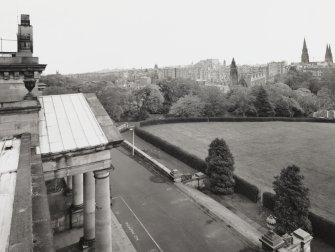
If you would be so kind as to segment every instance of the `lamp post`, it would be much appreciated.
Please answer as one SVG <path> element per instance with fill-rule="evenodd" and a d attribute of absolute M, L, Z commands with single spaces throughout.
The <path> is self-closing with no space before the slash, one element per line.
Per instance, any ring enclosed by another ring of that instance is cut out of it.
<path fill-rule="evenodd" d="M 131 126 L 130 131 L 132 131 L 132 156 L 134 156 L 134 127 L 132 127 Z"/>

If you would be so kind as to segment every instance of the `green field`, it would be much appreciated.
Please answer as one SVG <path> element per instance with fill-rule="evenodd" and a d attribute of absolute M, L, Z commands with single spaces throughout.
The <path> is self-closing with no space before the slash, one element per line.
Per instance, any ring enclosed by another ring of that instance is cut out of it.
<path fill-rule="evenodd" d="M 305 177 L 305 183 L 310 189 L 310 195 L 313 213 L 314 212 L 335 222 L 335 124 L 329 123 L 285 122 L 216 122 L 204 123 L 181 123 L 157 125 L 146 127 L 144 129 L 202 158 L 206 158 L 208 146 L 215 137 L 221 137 L 225 139 L 229 146 L 235 158 L 235 173 L 241 177 L 259 186 L 261 190 L 272 191 L 272 187 L 273 177 L 279 174 L 281 169 L 291 164 L 297 164 L 301 169 L 302 173 Z"/>

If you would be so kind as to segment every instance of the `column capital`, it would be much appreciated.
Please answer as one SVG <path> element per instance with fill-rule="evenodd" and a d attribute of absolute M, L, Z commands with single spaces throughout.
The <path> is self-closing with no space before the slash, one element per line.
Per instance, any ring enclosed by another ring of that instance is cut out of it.
<path fill-rule="evenodd" d="M 97 179 L 103 179 L 109 177 L 109 176 L 111 169 L 109 168 L 107 169 L 105 169 L 94 171 L 94 178 Z"/>

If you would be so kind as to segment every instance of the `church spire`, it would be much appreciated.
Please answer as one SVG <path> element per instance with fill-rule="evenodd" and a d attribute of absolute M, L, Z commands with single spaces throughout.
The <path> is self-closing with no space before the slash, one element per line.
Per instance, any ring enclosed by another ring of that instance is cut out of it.
<path fill-rule="evenodd" d="M 308 64 L 309 62 L 309 58 L 308 51 L 305 38 L 304 39 L 302 52 L 301 59 L 301 63 Z"/>
<path fill-rule="evenodd" d="M 238 83 L 238 73 L 236 64 L 234 59 L 233 57 L 230 67 L 230 76 L 231 84 L 233 85 L 237 85 Z"/>
<path fill-rule="evenodd" d="M 326 52 L 325 57 L 325 62 L 330 65 L 331 64 L 333 64 L 333 58 L 330 45 L 327 44 Z"/>
<path fill-rule="evenodd" d="M 232 61 L 231 60 L 230 69 L 230 81 L 232 85 L 237 85 L 238 83 L 238 77 L 237 68 L 234 57 Z"/>

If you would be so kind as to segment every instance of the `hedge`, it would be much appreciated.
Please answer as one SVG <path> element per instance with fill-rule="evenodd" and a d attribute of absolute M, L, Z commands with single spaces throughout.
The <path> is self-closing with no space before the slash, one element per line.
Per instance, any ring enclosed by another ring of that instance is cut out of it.
<path fill-rule="evenodd" d="M 335 223 L 328 220 L 311 212 L 309 212 L 309 218 L 312 224 L 313 234 L 318 237 L 319 237 L 328 243 L 333 245 L 334 247 L 335 245 Z"/>
<path fill-rule="evenodd" d="M 258 201 L 259 197 L 259 192 L 260 192 L 257 186 L 254 185 L 239 177 L 235 175 L 234 177 L 235 181 L 235 189 L 234 187 L 235 192 L 239 193 L 245 196 L 255 203 Z"/>
<path fill-rule="evenodd" d="M 335 223 L 332 222 L 312 212 L 309 212 L 309 218 L 311 222 L 312 226 L 313 234 L 318 237 L 327 242 L 335 246 Z M 263 195 L 263 206 L 273 211 L 274 210 L 275 202 L 275 194 L 268 192 L 264 192 Z"/>
<path fill-rule="evenodd" d="M 136 127 L 135 130 L 135 134 L 143 139 L 164 151 L 188 165 L 193 168 L 207 175 L 207 166 L 205 161 L 192 154 L 191 154 L 176 146 L 140 128 Z M 259 194 L 259 189 L 255 186 L 244 180 L 240 178 L 235 175 L 234 178 L 236 182 L 235 191 L 244 195 L 254 202 L 257 202 Z"/>
<path fill-rule="evenodd" d="M 156 119 L 144 121 L 140 123 L 140 126 L 147 126 L 160 124 L 175 123 L 198 122 L 265 122 L 274 121 L 297 122 L 323 122 L 334 123 L 335 121 L 334 119 L 314 118 L 289 117 L 199 117 L 195 118 L 176 118 Z"/>
<path fill-rule="evenodd" d="M 143 139 L 171 155 L 172 156 L 180 160 L 186 164 L 201 172 L 206 173 L 207 166 L 204 160 L 201 159 L 194 155 L 189 153 L 174 145 L 148 132 L 137 127 L 135 129 L 135 134 Z"/>
<path fill-rule="evenodd" d="M 263 206 L 273 211 L 275 206 L 275 194 L 268 192 L 264 192 L 263 195 Z"/>

